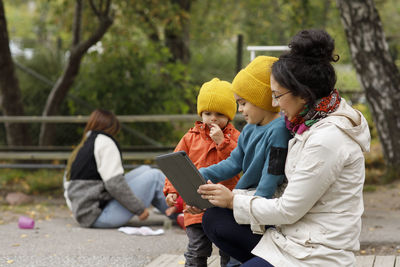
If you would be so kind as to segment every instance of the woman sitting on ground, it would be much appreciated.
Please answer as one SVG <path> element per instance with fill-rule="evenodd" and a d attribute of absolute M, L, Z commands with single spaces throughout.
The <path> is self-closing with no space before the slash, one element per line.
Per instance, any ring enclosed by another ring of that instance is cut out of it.
<path fill-rule="evenodd" d="M 97 109 L 92 112 L 85 128 L 82 141 L 74 150 L 69 158 L 64 177 L 64 195 L 76 221 L 83 227 L 104 228 L 115 228 L 125 225 L 136 214 L 140 220 L 146 220 L 149 215 L 148 207 L 152 205 L 164 214 L 168 208 L 163 191 L 165 176 L 160 170 L 144 165 L 134 169 L 124 175 L 121 151 L 118 143 L 114 138 L 120 129 L 120 124 L 114 113 L 101 109 Z"/>

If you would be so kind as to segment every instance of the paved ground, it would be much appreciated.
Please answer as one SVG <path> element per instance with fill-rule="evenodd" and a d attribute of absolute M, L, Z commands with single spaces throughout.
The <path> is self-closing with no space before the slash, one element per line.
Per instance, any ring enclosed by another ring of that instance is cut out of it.
<path fill-rule="evenodd" d="M 2 206 L 0 221 L 0 266 L 145 266 L 161 254 L 183 254 L 187 243 L 185 232 L 175 225 L 170 226 L 164 216 L 152 213 L 147 224 L 154 229 L 165 228 L 165 234 L 158 236 L 139 236 L 127 235 L 114 229 L 105 230 L 85 229 L 78 226 L 71 217 L 61 198 L 47 201 L 42 199 L 32 205 L 17 209 L 8 209 Z M 363 217 L 363 226 L 360 240 L 362 245 L 362 250 L 357 254 L 400 255 L 400 185 L 396 184 L 388 187 L 382 187 L 376 192 L 364 194 L 366 208 Z M 36 224 L 34 230 L 23 230 L 18 228 L 17 221 L 20 214 L 30 215 L 36 218 Z M 130 225 L 139 226 L 138 222 L 134 219 Z"/>
<path fill-rule="evenodd" d="M 392 184 L 383 186 L 377 186 L 376 191 L 364 193 L 364 202 L 365 210 L 362 219 L 363 225 L 360 239 L 361 245 L 361 254 L 395 255 L 400 256 L 400 181 Z"/>
<path fill-rule="evenodd" d="M 184 251 L 186 244 L 186 235 L 177 225 L 165 230 L 165 234 L 158 236 L 142 236 L 128 235 L 113 229 L 100 230 L 80 228 L 70 216 L 51 219 L 37 220 L 34 230 L 27 230 L 19 229 L 16 220 L 0 226 L 0 266 L 144 266 L 163 253 L 179 254 Z M 154 229 L 164 228 L 164 217 L 153 213 L 147 224 Z M 132 226 L 139 226 L 133 221 Z"/>

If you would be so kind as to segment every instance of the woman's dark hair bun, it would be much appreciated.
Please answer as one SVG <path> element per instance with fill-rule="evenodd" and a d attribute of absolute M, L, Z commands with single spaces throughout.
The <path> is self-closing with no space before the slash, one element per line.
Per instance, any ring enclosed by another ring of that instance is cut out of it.
<path fill-rule="evenodd" d="M 308 59 L 312 61 L 316 61 L 335 62 L 339 60 L 339 55 L 333 55 L 335 45 L 334 40 L 328 33 L 322 30 L 311 30 L 303 30 L 294 36 L 289 45 L 290 50 L 289 57 Z"/>
<path fill-rule="evenodd" d="M 312 29 L 310 30 L 303 30 L 299 32 L 294 36 L 289 44 L 289 51 L 281 55 L 278 61 L 273 64 L 272 69 L 272 74 L 277 82 L 283 87 L 288 89 L 294 96 L 299 96 L 307 101 L 308 105 L 311 107 L 315 104 L 316 100 L 329 95 L 334 89 L 336 82 L 336 75 L 335 70 L 331 63 L 338 61 L 339 55 L 333 55 L 334 51 L 334 39 L 325 31 Z"/>

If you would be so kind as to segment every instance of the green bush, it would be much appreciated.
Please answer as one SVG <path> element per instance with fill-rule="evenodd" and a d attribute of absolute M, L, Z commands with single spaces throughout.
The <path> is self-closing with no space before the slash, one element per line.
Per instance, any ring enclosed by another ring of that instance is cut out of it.
<path fill-rule="evenodd" d="M 107 46 L 103 53 L 94 52 L 89 54 L 85 60 L 80 72 L 78 85 L 71 90 L 71 94 L 88 104 L 83 105 L 72 99 L 68 99 L 68 107 L 72 114 L 88 114 L 95 108 L 101 107 L 111 110 L 116 114 L 121 115 L 162 114 L 183 114 L 194 111 L 195 103 L 195 87 L 190 84 L 187 77 L 187 69 L 183 64 L 170 62 L 170 55 L 167 49 L 149 43 L 145 49 L 134 43 L 119 44 L 117 39 L 112 46 Z M 129 127 L 161 143 L 168 143 L 178 138 L 183 133 L 176 133 L 171 123 L 132 123 Z M 126 131 L 122 131 L 119 138 L 122 144 L 139 145 L 145 145 L 143 141 Z"/>
<path fill-rule="evenodd" d="M 357 78 L 357 75 L 355 69 L 350 66 L 352 65 L 335 64 L 335 69 L 337 77 L 336 89 L 337 88 L 338 88 L 340 92 L 361 92 L 362 90 L 359 82 Z"/>

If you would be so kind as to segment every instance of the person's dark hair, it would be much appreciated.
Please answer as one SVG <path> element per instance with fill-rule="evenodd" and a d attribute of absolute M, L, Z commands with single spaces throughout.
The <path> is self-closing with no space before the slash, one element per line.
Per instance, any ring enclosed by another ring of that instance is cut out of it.
<path fill-rule="evenodd" d="M 338 55 L 333 55 L 334 49 L 334 39 L 328 33 L 323 30 L 302 30 L 293 37 L 289 45 L 290 51 L 281 55 L 278 61 L 273 64 L 272 69 L 272 74 L 277 82 L 283 87 L 289 90 L 294 96 L 298 96 L 306 100 L 311 107 L 317 99 L 327 96 L 333 91 L 336 83 L 336 74 L 331 62 L 336 62 L 340 59 Z"/>
<path fill-rule="evenodd" d="M 114 136 L 119 132 L 120 128 L 120 124 L 117 118 L 112 112 L 102 109 L 95 109 L 91 114 L 85 128 L 84 133 L 84 137 L 88 131 L 102 131 L 112 136 Z"/>

